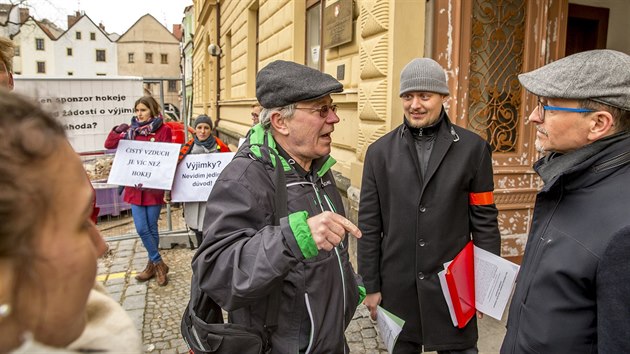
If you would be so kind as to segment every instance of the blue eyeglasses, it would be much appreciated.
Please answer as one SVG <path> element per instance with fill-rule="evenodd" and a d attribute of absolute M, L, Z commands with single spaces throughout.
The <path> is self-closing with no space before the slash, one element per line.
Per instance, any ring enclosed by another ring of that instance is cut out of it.
<path fill-rule="evenodd" d="M 545 112 L 548 111 L 560 111 L 578 113 L 587 113 L 594 112 L 596 111 L 592 109 L 582 108 L 575 108 L 561 107 L 544 105 L 540 99 L 539 97 L 537 107 L 539 116 L 542 121 L 544 121 L 545 117 Z"/>

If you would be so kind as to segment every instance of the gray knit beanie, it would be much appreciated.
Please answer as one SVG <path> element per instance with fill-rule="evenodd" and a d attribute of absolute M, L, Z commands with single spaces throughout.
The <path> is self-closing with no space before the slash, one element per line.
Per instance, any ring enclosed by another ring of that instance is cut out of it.
<path fill-rule="evenodd" d="M 449 90 L 447 85 L 445 72 L 441 65 L 432 59 L 428 58 L 415 58 L 402 69 L 400 80 L 400 92 L 399 96 L 412 91 L 423 92 L 433 92 L 445 95 L 449 95 Z"/>
<path fill-rule="evenodd" d="M 211 130 L 213 128 L 213 124 L 211 120 L 207 115 L 203 114 L 202 114 L 198 116 L 194 122 L 193 128 L 196 128 L 198 124 L 205 123 L 209 125 Z"/>

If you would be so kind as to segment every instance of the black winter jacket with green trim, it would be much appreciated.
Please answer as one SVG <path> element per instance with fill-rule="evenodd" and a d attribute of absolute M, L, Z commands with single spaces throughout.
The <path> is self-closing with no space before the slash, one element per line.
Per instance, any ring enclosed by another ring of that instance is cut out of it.
<path fill-rule="evenodd" d="M 192 262 L 194 282 L 229 314 L 229 322 L 241 324 L 263 329 L 268 296 L 278 287 L 282 287 L 278 318 L 278 326 L 272 335 L 272 353 L 349 353 L 344 334 L 360 301 L 360 280 L 349 261 L 347 245 L 343 244 L 329 252 L 319 250 L 314 257 L 306 259 L 296 239 L 297 229 L 308 227 L 304 218 L 298 226 L 287 217 L 280 218 L 280 226 L 273 226 L 275 160 L 266 149 L 275 148 L 273 138 L 258 125 L 230 163 L 219 176 L 208 200 L 203 230 L 204 240 Z M 313 161 L 313 182 L 301 176 L 283 158 L 287 187 L 289 216 L 305 211 L 312 216 L 328 209 L 344 215 L 343 204 L 330 169 L 335 160 L 327 156 Z"/>

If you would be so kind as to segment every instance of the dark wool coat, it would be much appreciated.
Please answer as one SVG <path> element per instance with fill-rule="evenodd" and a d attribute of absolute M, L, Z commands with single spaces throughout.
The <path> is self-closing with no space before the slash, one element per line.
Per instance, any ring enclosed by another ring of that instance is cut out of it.
<path fill-rule="evenodd" d="M 368 149 L 365 160 L 359 211 L 359 227 L 364 235 L 358 242 L 358 269 L 363 278 L 368 294 L 381 291 L 382 306 L 406 321 L 399 339 L 422 343 L 427 351 L 467 349 L 475 346 L 477 339 L 477 325 L 474 317 L 464 329 L 454 328 L 441 290 L 437 273 L 443 269 L 443 263 L 451 261 L 472 237 L 474 244 L 495 254 L 500 254 L 500 236 L 497 223 L 497 210 L 494 204 L 469 205 L 469 193 L 493 192 L 493 177 L 490 146 L 476 134 L 452 124 L 443 110 L 425 177 L 420 172 L 413 136 L 404 123 L 372 144 Z"/>
<path fill-rule="evenodd" d="M 627 134 L 625 139 L 616 142 L 548 181 L 538 194 L 525 253 L 510 307 L 506 334 L 501 350 L 502 354 L 533 353 L 615 353 L 630 353 L 630 206 L 630 138 Z M 543 159 L 535 163 L 536 172 L 540 171 Z"/>

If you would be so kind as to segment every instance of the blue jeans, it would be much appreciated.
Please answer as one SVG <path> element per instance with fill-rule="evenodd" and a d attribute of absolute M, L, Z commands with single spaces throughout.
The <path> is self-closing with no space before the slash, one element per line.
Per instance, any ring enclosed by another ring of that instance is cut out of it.
<path fill-rule="evenodd" d="M 149 260 L 155 263 L 161 261 L 161 256 L 158 249 L 159 244 L 158 221 L 162 205 L 143 206 L 137 205 L 131 205 L 132 214 L 136 230 L 142 241 L 144 246 L 148 252 Z"/>

